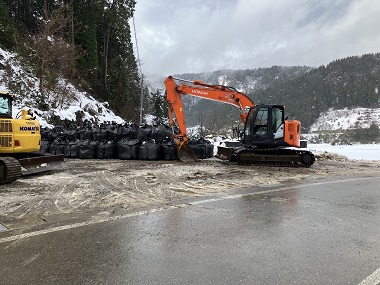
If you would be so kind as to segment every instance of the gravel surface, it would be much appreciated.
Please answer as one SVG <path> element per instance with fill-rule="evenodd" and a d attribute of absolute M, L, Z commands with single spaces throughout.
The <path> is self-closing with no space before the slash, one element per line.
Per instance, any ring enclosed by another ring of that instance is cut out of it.
<path fill-rule="evenodd" d="M 0 223 L 9 229 L 24 229 L 51 223 L 55 223 L 77 219 L 84 216 L 90 219 L 98 219 L 114 215 L 118 215 L 139 210 L 149 209 L 171 205 L 183 199 L 194 197 L 227 195 L 238 189 L 281 184 L 293 184 L 299 181 L 312 180 L 329 177 L 360 175 L 361 176 L 380 174 L 380 161 L 351 161 L 344 157 L 329 153 L 318 153 L 316 163 L 311 168 L 292 167 L 242 166 L 213 158 L 194 162 L 168 161 L 89 160 L 67 159 L 63 170 L 30 176 L 26 176 L 11 184 L 5 185 L 0 185 Z"/>

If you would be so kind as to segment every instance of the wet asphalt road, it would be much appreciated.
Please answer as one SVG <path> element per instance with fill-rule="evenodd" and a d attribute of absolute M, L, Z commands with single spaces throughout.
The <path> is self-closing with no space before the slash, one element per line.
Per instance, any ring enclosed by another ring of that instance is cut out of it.
<path fill-rule="evenodd" d="M 267 188 L 263 187 L 220 198 L 197 200 L 170 208 L 132 214 L 116 219 L 106 219 L 98 223 L 87 223 L 67 224 L 60 228 L 55 227 L 16 236 L 11 232 L 0 232 L 0 284 L 72 284 L 269 284 L 358 284 L 371 285 L 379 283 L 380 253 L 380 178 L 373 177 L 344 180 L 321 180 L 312 184 L 288 187 L 282 186 Z"/>

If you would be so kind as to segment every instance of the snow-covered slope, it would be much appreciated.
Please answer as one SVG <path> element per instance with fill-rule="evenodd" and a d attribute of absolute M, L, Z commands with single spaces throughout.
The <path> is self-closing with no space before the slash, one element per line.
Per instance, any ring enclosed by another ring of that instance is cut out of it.
<path fill-rule="evenodd" d="M 21 65 L 16 54 L 5 51 L 0 48 L 0 91 L 13 93 L 15 100 L 13 112 L 14 117 L 24 107 L 31 109 L 43 126 L 51 127 L 51 118 L 56 117 L 73 121 L 78 119 L 98 123 L 109 122 L 124 123 L 123 119 L 112 112 L 109 108 L 107 102 L 99 102 L 87 93 L 79 90 L 62 78 L 58 80 L 56 91 L 49 91 L 42 101 L 39 89 L 39 81 L 34 75 L 30 68 Z M 310 129 L 310 133 L 358 128 L 367 128 L 373 123 L 380 125 L 380 109 L 358 108 L 354 109 L 330 110 L 321 114 Z M 239 90 L 244 91 L 251 90 L 255 88 L 259 79 L 251 77 L 244 77 L 244 82 L 233 80 L 231 82 L 230 73 L 233 71 L 226 70 L 213 73 L 191 74 L 179 76 L 190 80 L 199 79 L 205 82 L 211 83 L 216 79 L 216 84 L 236 86 Z M 159 88 L 163 93 L 165 76 L 157 75 L 149 75 L 144 78 L 149 88 L 153 92 Z M 41 106 L 41 100 L 45 107 L 43 111 L 37 106 Z"/>
<path fill-rule="evenodd" d="M 334 153 L 345 156 L 349 159 L 360 160 L 380 160 L 380 144 L 370 144 L 348 145 L 342 145 L 320 144 L 309 144 L 307 148 L 316 154 L 325 153 L 325 152 L 330 153 Z"/>
<path fill-rule="evenodd" d="M 39 82 L 31 70 L 21 65 L 16 54 L 5 51 L 0 48 L 0 91 L 4 92 L 8 92 L 14 95 L 14 99 L 13 116 L 15 117 L 20 110 L 24 108 L 29 108 L 36 116 L 42 126 L 49 127 L 53 126 L 49 122 L 52 117 L 58 117 L 62 120 L 68 120 L 75 121 L 78 115 L 81 121 L 86 120 L 95 123 L 112 122 L 121 123 L 125 122 L 122 118 L 114 114 L 109 108 L 106 102 L 99 102 L 87 93 L 79 90 L 63 79 L 59 79 L 56 91 L 49 91 L 42 100 L 45 107 L 48 106 L 47 111 L 43 111 L 37 106 L 41 105 L 41 95 L 39 91 Z"/>
<path fill-rule="evenodd" d="M 310 127 L 310 132 L 316 132 L 332 130 L 343 130 L 361 128 L 369 128 L 372 123 L 374 123 L 380 126 L 380 108 L 375 109 L 365 108 L 360 108 L 350 109 L 344 108 L 346 109 L 336 110 L 330 109 L 329 111 L 321 113 L 319 117 L 314 124 Z"/>

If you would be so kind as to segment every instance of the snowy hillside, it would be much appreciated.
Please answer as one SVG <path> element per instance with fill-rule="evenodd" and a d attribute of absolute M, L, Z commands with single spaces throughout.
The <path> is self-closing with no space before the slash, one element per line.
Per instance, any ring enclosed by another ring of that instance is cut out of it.
<path fill-rule="evenodd" d="M 13 113 L 13 117 L 23 108 L 29 108 L 36 116 L 43 126 L 51 127 L 52 118 L 58 118 L 62 120 L 79 121 L 89 121 L 95 123 L 111 122 L 124 123 L 123 119 L 112 112 L 106 102 L 99 102 L 87 93 L 79 90 L 62 78 L 58 80 L 58 85 L 55 91 L 49 91 L 42 100 L 39 90 L 39 82 L 30 68 L 21 65 L 16 54 L 7 52 L 0 48 L 0 91 L 12 93 L 15 99 Z M 373 123 L 380 125 L 380 109 L 359 108 L 347 109 L 333 110 L 321 113 L 319 117 L 312 125 L 309 133 L 362 128 L 367 128 Z M 236 87 L 240 91 L 246 92 L 262 87 L 268 80 L 263 80 L 262 74 L 263 70 L 253 70 L 239 71 L 223 70 L 205 73 L 176 75 L 179 77 L 191 80 L 199 79 L 205 82 Z M 147 75 L 144 82 L 149 85 L 149 89 L 153 92 L 159 88 L 163 94 L 165 76 L 157 75 Z M 287 69 L 281 69 L 277 67 L 270 81 L 274 79 Z M 302 68 L 291 71 L 296 76 L 305 72 L 308 68 Z M 44 108 L 38 107 L 44 104 Z"/>
<path fill-rule="evenodd" d="M 362 128 L 369 128 L 372 123 L 374 123 L 380 126 L 380 108 L 375 109 L 365 108 L 360 108 L 350 109 L 344 108 L 346 109 L 336 110 L 330 109 L 329 111 L 321 113 L 319 117 L 316 121 L 310 128 L 310 132 L 318 132 L 330 130 L 342 130 Z"/>
<path fill-rule="evenodd" d="M 4 92 L 8 92 L 14 95 L 14 99 L 13 116 L 15 117 L 20 110 L 24 108 L 29 108 L 44 127 L 51 127 L 50 121 L 52 117 L 58 117 L 62 120 L 66 119 L 72 121 L 80 120 L 81 121 L 89 121 L 95 123 L 112 122 L 121 123 L 125 122 L 122 118 L 116 115 L 108 108 L 108 104 L 99 102 L 85 92 L 78 90 L 64 79 L 58 79 L 58 86 L 56 91 L 50 91 L 43 100 L 43 104 L 48 107 L 48 111 L 43 111 L 36 106 L 42 105 L 38 98 L 42 98 L 39 91 L 39 81 L 28 68 L 22 66 L 19 61 L 16 54 L 5 51 L 0 48 L 0 91 Z"/>

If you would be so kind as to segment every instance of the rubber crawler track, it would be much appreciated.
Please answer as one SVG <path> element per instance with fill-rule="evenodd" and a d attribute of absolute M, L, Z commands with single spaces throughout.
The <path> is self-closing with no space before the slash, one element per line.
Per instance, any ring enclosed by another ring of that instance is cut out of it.
<path fill-rule="evenodd" d="M 245 165 L 257 165 L 280 166 L 305 167 L 309 167 L 314 164 L 315 158 L 313 154 L 309 151 L 304 150 L 288 149 L 250 149 L 246 148 L 236 153 L 236 160 L 238 164 Z"/>
<path fill-rule="evenodd" d="M 5 184 L 10 183 L 15 181 L 21 177 L 21 166 L 17 159 L 10 157 L 0 157 L 0 184 Z"/>

